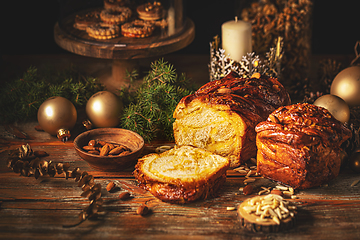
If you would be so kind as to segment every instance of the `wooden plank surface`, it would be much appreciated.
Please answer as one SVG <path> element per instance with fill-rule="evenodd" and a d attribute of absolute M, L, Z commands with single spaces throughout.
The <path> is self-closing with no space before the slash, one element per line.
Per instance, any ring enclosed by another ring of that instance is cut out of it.
<path fill-rule="evenodd" d="M 133 167 L 118 173 L 107 173 L 99 171 L 93 169 L 76 154 L 71 141 L 63 143 L 46 133 L 33 130 L 37 123 L 28 123 L 16 126 L 28 135 L 30 139 L 19 139 L 6 132 L 4 127 L 0 126 L 0 199 L 1 203 L 0 214 L 0 239 L 162 239 L 321 239 L 360 239 L 360 185 L 350 186 L 354 181 L 360 179 L 360 175 L 354 173 L 347 169 L 343 169 L 339 177 L 331 182 L 326 186 L 296 192 L 297 199 L 293 199 L 299 207 L 296 227 L 284 232 L 267 234 L 261 233 L 250 233 L 241 228 L 236 211 L 229 211 L 226 207 L 237 207 L 242 201 L 257 194 L 257 191 L 247 197 L 238 189 L 243 186 L 244 176 L 232 170 L 228 171 L 227 181 L 219 193 L 217 197 L 184 205 L 171 204 L 162 202 L 143 189 L 139 188 L 132 174 Z M 11 171 L 6 165 L 9 150 L 17 147 L 27 142 L 30 144 L 34 150 L 44 150 L 50 154 L 45 159 L 57 162 L 69 162 L 72 168 L 77 167 L 95 176 L 95 182 L 102 185 L 102 197 L 104 201 L 104 210 L 96 220 L 87 220 L 76 227 L 63 227 L 78 222 L 78 214 L 89 204 L 88 200 L 80 196 L 81 190 L 73 179 L 66 180 L 61 174 L 53 178 L 49 177 L 41 177 L 37 180 L 33 177 L 24 177 Z M 147 204 L 151 210 L 150 214 L 143 216 L 136 214 L 136 209 L 142 204 Z M 260 186 L 267 186 L 273 183 L 258 176 L 254 184 L 258 191 Z M 118 192 L 108 193 L 105 188 L 110 181 L 114 181 L 120 188 Z M 119 200 L 118 195 L 123 191 L 129 191 L 132 197 L 127 200 Z M 164 143 L 147 144 L 145 153 L 153 151 L 155 147 Z"/>
<path fill-rule="evenodd" d="M 235 207 L 248 198 L 256 195 L 256 191 L 247 197 L 238 189 L 243 186 L 244 176 L 232 170 L 228 171 L 227 181 L 219 193 L 218 197 L 185 205 L 168 204 L 160 201 L 138 186 L 131 173 L 133 168 L 117 173 L 107 173 L 94 170 L 76 154 L 71 141 L 64 143 L 44 132 L 38 132 L 34 128 L 38 123 L 30 122 L 12 125 L 28 135 L 28 139 L 18 139 L 5 130 L 5 126 L 0 126 L 0 239 L 327 239 L 360 239 L 360 184 L 350 187 L 354 181 L 360 179 L 360 175 L 356 174 L 345 168 L 341 172 L 340 176 L 325 186 L 296 192 L 298 198 L 294 200 L 299 208 L 295 228 L 284 232 L 267 234 L 261 233 L 250 233 L 241 228 L 236 212 L 226 210 L 227 207 Z M 77 166 L 95 176 L 95 182 L 100 183 L 103 189 L 104 209 L 98 220 L 86 221 L 76 227 L 66 228 L 62 226 L 76 223 L 78 215 L 89 202 L 80 196 L 81 190 L 72 179 L 67 180 L 62 176 L 38 178 L 20 176 L 6 167 L 7 152 L 29 142 L 34 150 L 43 150 L 49 153 L 47 160 L 58 162 L 70 162 L 72 168 Z M 207 68 L 208 56 L 190 57 L 192 56 L 166 56 L 180 72 L 185 72 L 197 82 L 207 81 Z M 151 207 L 151 214 L 143 217 L 136 214 L 137 207 L 145 202 Z M 84 69 L 95 69 L 88 58 L 73 56 Z M 104 189 L 109 181 L 115 181 L 121 188 L 119 192 L 109 193 Z M 123 191 L 129 191 L 133 197 L 125 201 L 118 200 L 118 194 Z M 14 64 L 36 62 L 33 58 L 14 58 Z M 150 152 L 163 143 L 159 142 L 146 145 L 145 153 Z M 57 56 L 48 61 L 57 66 L 66 59 Z M 272 183 L 258 177 L 254 185 L 258 187 Z M 97 59 L 96 66 L 105 67 L 108 63 Z M 44 62 L 40 56 L 38 62 Z M 5 62 L 10 62 L 8 57 Z M 74 136 L 79 132 L 74 131 Z"/>

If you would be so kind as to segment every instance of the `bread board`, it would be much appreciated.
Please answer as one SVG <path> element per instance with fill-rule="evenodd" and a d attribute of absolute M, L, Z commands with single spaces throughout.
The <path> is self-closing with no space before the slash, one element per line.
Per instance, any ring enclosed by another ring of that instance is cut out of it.
<path fill-rule="evenodd" d="M 260 217 L 247 211 L 246 210 L 246 206 L 252 206 L 251 201 L 261 201 L 264 196 L 258 196 L 251 198 L 247 199 L 238 206 L 237 212 L 240 223 L 242 227 L 251 232 L 267 232 L 265 233 L 285 231 L 294 227 L 296 222 L 296 213 L 292 216 L 289 215 L 288 217 L 281 219 L 279 223 L 278 223 L 270 218 L 268 218 L 265 220 L 260 220 Z"/>

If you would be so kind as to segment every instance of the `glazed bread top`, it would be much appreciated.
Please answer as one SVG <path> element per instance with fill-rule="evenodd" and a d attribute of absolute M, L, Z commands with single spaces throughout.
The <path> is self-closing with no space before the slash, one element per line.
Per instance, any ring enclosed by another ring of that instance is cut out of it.
<path fill-rule="evenodd" d="M 176 147 L 160 154 L 150 154 L 145 156 L 139 160 L 136 166 L 136 171 L 142 174 L 146 181 L 167 183 L 179 186 L 192 186 L 194 187 L 202 185 L 211 179 L 217 178 L 224 174 L 229 167 L 229 160 L 226 158 L 212 153 L 203 149 L 187 146 L 183 146 L 179 147 Z"/>
<path fill-rule="evenodd" d="M 199 88 L 195 93 L 185 97 L 181 100 L 174 112 L 174 118 L 178 117 L 181 113 L 182 108 L 187 105 L 195 99 L 198 99 L 203 102 L 206 102 L 210 99 L 218 98 L 217 102 L 213 100 L 212 103 L 227 105 L 235 111 L 239 104 L 233 104 L 237 101 L 242 102 L 247 102 L 247 104 L 252 104 L 255 109 L 251 109 L 251 111 L 255 112 L 265 120 L 269 114 L 280 106 L 289 105 L 291 101 L 288 93 L 281 83 L 277 81 L 277 79 L 265 76 L 261 76 L 258 78 L 241 78 L 238 74 L 231 72 L 225 77 L 219 80 L 213 81 L 206 84 Z M 232 95 L 233 101 L 227 101 L 228 95 Z M 237 99 L 242 99 L 241 101 Z"/>
<path fill-rule="evenodd" d="M 316 145 L 320 143 L 327 147 L 338 147 L 351 136 L 351 131 L 340 122 L 333 117 L 327 109 L 307 103 L 299 103 L 294 105 L 284 106 L 277 109 L 277 110 L 270 114 L 267 120 L 258 124 L 255 129 L 258 134 L 258 137 L 266 138 L 273 141 L 281 142 L 299 147 L 304 146 Z"/>
<path fill-rule="evenodd" d="M 290 98 L 288 93 L 283 86 L 277 79 L 269 77 L 262 75 L 258 78 L 254 77 L 250 78 L 242 78 L 234 72 L 232 72 L 225 77 L 219 80 L 210 82 L 206 84 L 196 91 L 195 95 L 200 95 L 218 91 L 222 88 L 226 88 L 231 89 L 231 94 L 253 99 L 258 99 L 263 101 L 267 104 L 269 104 L 276 108 L 284 105 L 288 105 L 291 103 Z"/>

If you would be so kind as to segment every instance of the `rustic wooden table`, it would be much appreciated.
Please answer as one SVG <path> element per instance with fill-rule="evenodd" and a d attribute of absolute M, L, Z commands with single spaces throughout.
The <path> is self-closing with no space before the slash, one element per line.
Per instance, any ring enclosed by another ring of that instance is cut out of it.
<path fill-rule="evenodd" d="M 64 143 L 44 132 L 35 131 L 36 122 L 14 125 L 10 129 L 18 129 L 27 134 L 27 139 L 16 138 L 6 126 L 0 126 L 0 227 L 1 239 L 141 239 L 290 239 L 360 239 L 360 185 L 350 186 L 354 181 L 360 179 L 360 175 L 354 173 L 347 169 L 343 169 L 339 177 L 332 181 L 326 186 L 296 192 L 297 199 L 292 199 L 298 206 L 297 222 L 294 228 L 280 233 L 251 233 L 241 228 L 236 211 L 227 209 L 227 207 L 237 207 L 242 201 L 257 194 L 257 190 L 251 195 L 245 196 L 239 189 L 243 185 L 244 176 L 233 170 L 229 170 L 227 180 L 217 197 L 184 205 L 178 205 L 161 202 L 146 191 L 138 187 L 137 183 L 132 174 L 132 168 L 116 173 L 101 172 L 91 168 L 88 164 L 77 155 L 74 149 L 72 140 Z M 104 201 L 104 210 L 96 220 L 87 220 L 78 225 L 71 227 L 66 226 L 78 223 L 78 216 L 89 203 L 87 199 L 80 196 L 82 191 L 73 179 L 66 179 L 62 174 L 54 177 L 25 177 L 15 173 L 6 166 L 9 150 L 17 148 L 25 143 L 29 143 L 33 150 L 44 150 L 50 155 L 43 159 L 55 162 L 69 162 L 72 168 L 78 167 L 83 171 L 87 171 L 95 177 L 95 183 L 100 183 L 102 187 L 102 197 Z M 136 209 L 143 204 L 147 204 L 152 211 L 146 216 L 141 216 L 136 213 Z M 113 180 L 121 189 L 112 193 L 106 192 L 106 185 Z M 146 145 L 144 154 L 154 151 L 155 147 L 165 143 L 155 143 Z M 259 176 L 253 185 L 257 188 L 269 183 Z M 119 200 L 118 195 L 124 191 L 130 192 L 132 197 L 127 200 Z"/>
<path fill-rule="evenodd" d="M 227 181 L 219 193 L 218 197 L 185 205 L 178 205 L 161 202 L 146 191 L 138 187 L 136 180 L 132 177 L 132 168 L 116 173 L 101 172 L 93 169 L 75 153 L 72 142 L 77 133 L 73 132 L 73 137 L 69 142 L 63 143 L 46 133 L 35 131 L 36 122 L 30 122 L 13 125 L 28 135 L 28 139 L 17 138 L 4 127 L 0 125 L 0 239 L 328 239 L 360 239 L 360 185 L 350 186 L 354 181 L 360 179 L 360 175 L 344 168 L 339 176 L 326 186 L 296 192 L 297 199 L 293 200 L 299 208 L 295 227 L 287 231 L 276 233 L 250 233 L 241 228 L 236 211 L 227 210 L 227 207 L 236 207 L 247 198 L 254 196 L 258 193 L 246 196 L 238 189 L 243 186 L 244 176 L 232 170 L 228 171 Z M 67 180 L 61 174 L 54 177 L 23 177 L 9 169 L 6 165 L 9 151 L 16 148 L 28 142 L 33 150 L 44 150 L 50 155 L 43 159 L 59 162 L 69 162 L 72 168 L 78 167 L 83 171 L 87 171 L 95 177 L 95 182 L 102 184 L 102 197 L 104 201 L 104 210 L 97 220 L 87 221 L 73 227 L 63 227 L 77 223 L 79 214 L 90 202 L 79 195 L 83 192 L 72 178 Z M 73 61 L 87 71 L 107 67 L 107 62 L 79 57 L 69 56 L 48 56 L 10 57 L 4 58 L 8 70 L 14 69 L 18 72 L 24 70 L 13 67 L 46 62 L 56 66 Z M 198 82 L 208 81 L 207 66 L 209 56 L 175 56 L 165 56 L 179 72 L 184 72 Z M 151 213 L 143 217 L 136 213 L 136 208 L 145 203 L 150 207 Z M 105 188 L 110 181 L 114 181 L 122 190 L 109 194 Z M 117 196 L 124 191 L 129 191 L 133 197 L 122 202 Z M 165 143 L 151 143 L 146 146 L 144 154 L 153 151 L 155 147 Z M 258 188 L 267 182 L 258 177 L 254 184 Z"/>

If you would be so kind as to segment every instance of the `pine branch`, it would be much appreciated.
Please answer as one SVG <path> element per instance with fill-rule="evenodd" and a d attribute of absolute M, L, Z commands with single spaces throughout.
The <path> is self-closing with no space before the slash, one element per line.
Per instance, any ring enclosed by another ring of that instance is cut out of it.
<path fill-rule="evenodd" d="M 172 65 L 161 59 L 152 63 L 151 65 L 151 69 L 144 78 L 141 86 L 133 97 L 134 101 L 125 107 L 120 126 L 127 129 L 134 131 L 141 135 L 145 141 L 150 141 L 155 138 L 163 138 L 169 140 L 173 140 L 173 133 L 172 126 L 174 121 L 172 114 L 181 98 L 193 92 L 190 86 L 189 81 L 183 73 L 179 77 Z M 123 89 L 122 96 L 129 96 Z"/>
<path fill-rule="evenodd" d="M 12 122 L 17 121 L 22 121 L 36 118 L 37 111 L 41 104 L 48 98 L 54 96 L 61 96 L 71 100 L 75 107 L 82 107 L 92 95 L 97 92 L 104 89 L 97 79 L 86 77 L 77 72 L 73 69 L 66 70 L 58 72 L 49 71 L 46 73 L 39 73 L 37 68 L 32 66 L 27 69 L 22 78 L 11 81 L 2 88 L 0 90 L 0 107 L 2 110 L 0 113 L 0 123 Z"/>

